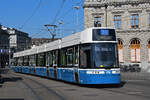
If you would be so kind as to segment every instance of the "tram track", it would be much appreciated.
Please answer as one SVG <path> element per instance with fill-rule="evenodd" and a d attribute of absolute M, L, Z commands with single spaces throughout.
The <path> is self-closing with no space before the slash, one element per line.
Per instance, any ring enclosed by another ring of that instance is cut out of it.
<path fill-rule="evenodd" d="M 35 96 L 36 100 L 42 100 L 42 99 L 32 87 L 27 83 L 23 81 L 22 82 L 23 84 L 30 89 L 34 96 Z"/>
<path fill-rule="evenodd" d="M 33 94 L 31 95 L 35 97 L 35 100 L 43 100 L 41 98 L 33 88 L 26 82 L 22 80 L 23 81 L 20 81 L 24 86 L 30 90 L 30 93 Z M 14 76 L 17 77 L 19 76 L 12 74 L 14 75 L 7 74 L 7 75 L 12 81 L 14 78 Z"/>
<path fill-rule="evenodd" d="M 32 93 L 36 98 L 36 100 L 46 100 L 48 99 L 49 100 L 49 99 L 54 100 L 52 98 L 55 98 L 55 100 L 67 100 L 65 97 L 59 94 L 53 90 L 41 83 L 28 77 L 24 76 L 23 77 L 25 79 L 25 82 L 24 80 L 22 81 L 21 81 L 26 87 L 30 89 Z M 43 90 L 41 89 L 45 90 L 44 93 L 45 93 L 49 96 L 47 97 L 51 97 L 49 98 L 44 97 L 44 99 L 43 98 L 41 95 L 41 91 L 40 91 L 38 93 L 38 89 L 33 86 L 37 85 L 38 86 L 40 90 Z M 16 74 L 18 75 L 14 74 L 16 73 L 10 73 L 13 75 L 18 77 L 22 77 L 23 76 L 21 75 Z M 26 82 L 27 81 L 29 82 Z"/>
<path fill-rule="evenodd" d="M 41 95 L 39 94 L 43 91 L 38 91 L 44 89 L 44 92 L 48 92 L 45 94 L 49 94 L 53 97 L 58 97 L 55 99 L 50 98 L 52 97 L 47 98 L 51 100 L 68 100 L 61 94 L 65 94 L 58 90 L 57 91 L 53 89 L 47 85 L 46 84 L 48 83 L 42 83 L 42 80 L 37 78 L 33 78 L 27 75 L 14 73 L 11 73 L 11 75 L 18 77 L 22 77 L 24 80 L 21 81 L 26 87 L 30 89 L 32 93 L 36 98 L 35 100 L 47 100 L 47 99 L 43 99 L 43 95 Z M 131 83 L 127 83 L 122 87 L 117 88 L 108 87 L 110 88 L 93 87 L 97 89 L 93 91 L 99 90 L 96 92 L 103 90 L 101 91 L 105 91 L 107 93 L 111 93 L 116 95 L 119 94 L 129 97 L 132 96 L 130 97 L 138 98 L 144 100 L 149 100 L 150 96 L 149 96 L 147 91 L 148 91 L 149 87 L 146 91 L 143 89 L 147 88 L 148 84 L 149 83 L 141 83 L 143 82 L 139 83 L 139 81 L 136 85 L 136 82 L 129 82 Z M 89 89 L 86 86 L 85 89 Z M 69 96 L 66 98 L 70 98 Z M 89 91 L 91 91 L 91 89 L 89 90 Z M 140 88 L 135 88 L 138 87 Z"/>

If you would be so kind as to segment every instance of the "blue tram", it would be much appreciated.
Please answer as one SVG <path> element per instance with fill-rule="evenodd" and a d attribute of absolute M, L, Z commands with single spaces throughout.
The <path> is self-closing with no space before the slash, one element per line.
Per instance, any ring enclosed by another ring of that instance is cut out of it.
<path fill-rule="evenodd" d="M 20 52 L 18 52 L 14 54 L 14 64 L 13 68 L 15 72 L 30 74 L 40 76 L 61 80 L 74 83 L 83 84 L 120 84 L 120 70 L 118 61 L 117 44 L 115 30 L 112 28 L 99 27 L 89 28 L 83 31 L 58 40 L 27 50 Z"/>

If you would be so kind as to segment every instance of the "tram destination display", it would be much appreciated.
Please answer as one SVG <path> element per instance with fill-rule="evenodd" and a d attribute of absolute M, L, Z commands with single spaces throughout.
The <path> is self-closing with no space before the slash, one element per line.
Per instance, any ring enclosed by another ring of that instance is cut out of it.
<path fill-rule="evenodd" d="M 102 29 L 96 30 L 98 29 L 93 29 L 93 41 L 115 41 L 116 40 L 115 31 L 116 30 L 108 29 Z"/>

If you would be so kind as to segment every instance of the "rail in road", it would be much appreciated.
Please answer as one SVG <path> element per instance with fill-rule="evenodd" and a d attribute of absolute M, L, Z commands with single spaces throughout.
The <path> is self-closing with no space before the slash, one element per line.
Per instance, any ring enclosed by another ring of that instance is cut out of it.
<path fill-rule="evenodd" d="M 149 94 L 150 88 L 150 81 L 148 80 L 130 80 L 122 82 L 122 86 L 121 87 L 93 86 L 83 86 L 67 83 L 65 83 L 61 81 L 57 81 L 43 78 L 39 77 L 32 76 L 18 73 L 12 73 L 7 75 L 7 77 L 8 77 L 14 81 L 14 83 L 9 84 L 9 82 L 4 82 L 4 86 L 0 87 L 0 99 L 5 96 L 1 95 L 1 89 L 8 89 L 5 87 L 5 83 L 7 87 L 8 85 L 9 85 L 13 87 L 15 86 L 11 84 L 17 84 L 19 88 L 19 89 L 15 91 L 19 94 L 18 95 L 18 98 L 22 98 L 24 100 L 111 100 L 128 100 L 126 99 L 133 100 L 149 100 L 150 98 Z M 22 92 L 23 90 L 25 94 L 23 95 L 18 93 L 18 92 Z"/>
<path fill-rule="evenodd" d="M 47 97 L 48 96 L 49 94 L 50 95 L 50 99 L 57 100 L 66 100 L 65 97 L 64 97 L 57 93 L 56 92 L 45 85 L 39 82 L 28 77 L 24 77 L 24 79 L 27 81 L 23 81 L 23 85 L 24 84 L 30 89 L 37 99 L 38 100 L 45 100 L 49 98 Z M 33 88 L 35 87 L 33 86 L 38 85 L 42 91 L 43 88 L 44 92 L 46 92 L 48 94 L 47 96 L 42 96 L 41 95 L 41 93 L 37 93 L 39 92 Z M 16 75 L 14 76 L 18 76 L 20 75 Z M 44 99 L 41 97 L 45 97 Z"/>
<path fill-rule="evenodd" d="M 31 99 L 29 100 L 66 100 L 65 97 L 64 97 L 57 93 L 53 90 L 48 87 L 40 82 L 39 82 L 28 77 L 22 76 L 23 75 L 12 73 L 14 74 L 7 74 L 7 78 L 8 76 L 10 80 L 11 79 L 12 82 L 13 80 L 16 81 L 16 79 L 22 80 L 20 82 L 28 89 L 30 93 L 28 94 L 31 94 L 31 97 L 27 97 Z M 1 97 L 0 95 L 0 100 L 2 100 Z M 5 98 L 7 98 L 6 96 Z M 14 100 L 13 98 L 12 100 Z M 5 82 L 5 79 L 4 80 Z M 14 91 L 15 93 L 15 90 Z"/>

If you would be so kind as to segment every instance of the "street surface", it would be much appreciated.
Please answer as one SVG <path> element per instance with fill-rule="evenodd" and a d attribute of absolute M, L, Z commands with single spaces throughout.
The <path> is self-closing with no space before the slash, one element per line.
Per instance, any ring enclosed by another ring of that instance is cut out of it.
<path fill-rule="evenodd" d="M 0 84 L 0 100 L 150 100 L 150 81 L 148 80 L 133 80 L 123 81 L 121 87 L 101 86 L 93 86 L 95 87 L 87 86 L 82 86 L 74 84 L 66 83 L 65 82 L 48 79 L 43 78 L 34 76 L 17 73 L 10 71 L 8 74 L 4 75 L 3 74 L 4 82 L 5 83 Z"/>

